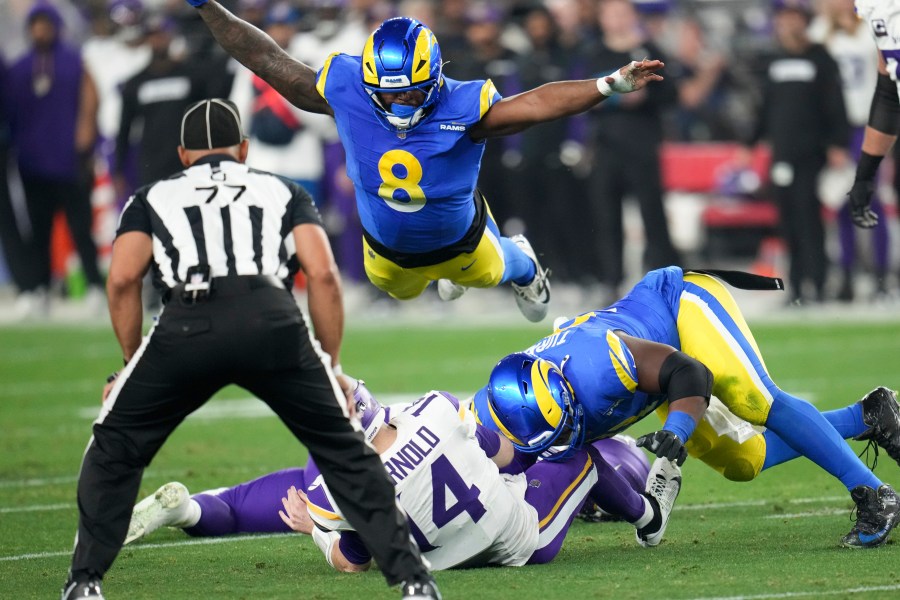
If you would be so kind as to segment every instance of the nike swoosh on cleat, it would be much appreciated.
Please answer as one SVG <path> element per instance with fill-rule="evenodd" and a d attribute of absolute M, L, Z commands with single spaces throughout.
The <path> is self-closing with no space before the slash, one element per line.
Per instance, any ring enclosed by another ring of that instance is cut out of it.
<path fill-rule="evenodd" d="M 470 268 L 477 262 L 477 258 L 474 260 L 466 266 L 461 267 L 462 272 L 463 271 L 467 271 Z"/>
<path fill-rule="evenodd" d="M 876 541 L 890 531 L 890 526 L 886 526 L 877 532 L 873 534 L 866 534 L 860 533 L 858 537 L 862 543 L 867 545 L 875 541 Z"/>

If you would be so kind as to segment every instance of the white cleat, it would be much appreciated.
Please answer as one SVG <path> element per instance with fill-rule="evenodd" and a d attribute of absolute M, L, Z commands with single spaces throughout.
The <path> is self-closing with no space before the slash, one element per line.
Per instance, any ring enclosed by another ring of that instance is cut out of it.
<path fill-rule="evenodd" d="M 531 322 L 539 322 L 545 318 L 549 309 L 550 294 L 549 271 L 542 268 L 530 243 L 523 235 L 515 235 L 508 238 L 521 248 L 524 253 L 534 262 L 536 272 L 534 278 L 529 284 L 522 286 L 512 283 L 517 305 L 524 316 Z"/>
<path fill-rule="evenodd" d="M 468 288 L 458 284 L 448 279 L 439 279 L 437 283 L 438 296 L 444 301 L 453 301 L 464 295 Z"/>
<path fill-rule="evenodd" d="M 648 525 L 636 531 L 637 542 L 644 547 L 650 547 L 657 546 L 662 540 L 670 515 L 680 491 L 682 478 L 680 467 L 672 461 L 664 458 L 657 458 L 652 465 L 647 480 L 645 496 L 657 505 L 653 507 L 659 511 Z"/>
<path fill-rule="evenodd" d="M 178 482 L 171 482 L 162 486 L 153 494 L 144 499 L 135 505 L 124 544 L 128 544 L 143 537 L 164 526 L 173 527 L 179 527 L 188 526 L 190 514 L 190 496 L 187 487 Z"/>

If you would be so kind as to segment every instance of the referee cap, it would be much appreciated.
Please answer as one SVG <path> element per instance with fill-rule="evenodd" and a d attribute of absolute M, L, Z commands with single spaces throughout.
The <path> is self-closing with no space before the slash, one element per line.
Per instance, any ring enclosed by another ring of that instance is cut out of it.
<path fill-rule="evenodd" d="M 244 140 L 239 113 L 235 104 L 229 100 L 217 98 L 211 98 L 191 105 L 185 110 L 181 124 L 181 146 L 187 150 L 209 150 L 217 148 L 226 148 L 240 144 Z"/>

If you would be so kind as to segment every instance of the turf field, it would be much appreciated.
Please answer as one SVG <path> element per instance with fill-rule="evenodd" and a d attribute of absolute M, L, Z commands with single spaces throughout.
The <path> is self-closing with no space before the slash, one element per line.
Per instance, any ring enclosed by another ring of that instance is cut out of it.
<path fill-rule="evenodd" d="M 870 552 L 839 549 L 837 540 L 851 528 L 849 496 L 840 484 L 803 459 L 778 468 L 749 483 L 729 483 L 699 462 L 689 460 L 684 468 L 685 484 L 664 543 L 656 549 L 639 548 L 629 525 L 575 523 L 558 558 L 548 566 L 444 572 L 436 575 L 445 599 L 697 598 L 900 597 L 900 541 Z M 0 328 L 0 598 L 48 598 L 57 595 L 67 567 L 76 524 L 75 487 L 77 473 L 104 378 L 119 362 L 118 348 L 108 325 Z M 194 540 L 175 530 L 163 530 L 124 550 L 105 580 L 105 593 L 111 599 L 172 598 L 398 598 L 399 592 L 387 589 L 378 572 L 345 576 L 332 572 L 309 538 L 287 535 Z M 348 372 L 365 378 L 376 395 L 419 393 L 439 387 L 464 396 L 478 388 L 496 359 L 535 340 L 545 329 L 528 326 L 468 329 L 457 325 L 349 328 L 342 363 Z M 754 329 L 770 371 L 781 386 L 815 402 L 822 409 L 844 406 L 878 384 L 900 387 L 900 322 L 756 325 Z M 179 428 L 144 475 L 142 497 L 166 481 L 180 480 L 194 491 L 234 484 L 267 472 L 304 462 L 304 452 L 274 416 L 239 389 L 229 389 Z M 883 480 L 900 485 L 900 469 L 884 455 L 876 470 Z M 659 427 L 652 415 L 629 432 L 636 435 Z"/>

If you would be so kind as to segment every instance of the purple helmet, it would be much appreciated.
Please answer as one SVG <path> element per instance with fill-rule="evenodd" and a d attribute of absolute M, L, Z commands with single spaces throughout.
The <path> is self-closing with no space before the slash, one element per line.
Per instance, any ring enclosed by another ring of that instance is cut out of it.
<path fill-rule="evenodd" d="M 643 493 L 650 470 L 650 464 L 647 457 L 643 451 L 637 447 L 634 438 L 621 434 L 596 441 L 591 444 L 596 448 L 607 463 L 622 475 L 635 491 Z"/>
<path fill-rule="evenodd" d="M 358 380 L 357 385 L 353 393 L 355 404 L 356 412 L 364 431 L 367 441 L 371 442 L 383 425 L 388 422 L 389 416 L 389 411 L 377 401 L 365 385 L 364 381 Z"/>

